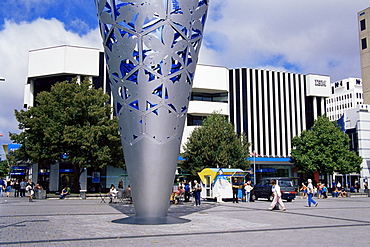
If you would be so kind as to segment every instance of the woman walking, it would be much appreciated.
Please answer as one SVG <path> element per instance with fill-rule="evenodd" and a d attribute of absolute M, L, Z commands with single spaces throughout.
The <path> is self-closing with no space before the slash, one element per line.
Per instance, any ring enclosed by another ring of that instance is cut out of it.
<path fill-rule="evenodd" d="M 272 191 L 274 196 L 274 198 L 272 202 L 270 207 L 267 209 L 272 210 L 273 210 L 277 202 L 282 207 L 281 211 L 286 211 L 286 209 L 283 202 L 282 203 L 281 194 L 280 186 L 277 183 L 276 185 L 276 180 L 271 180 L 272 187 Z"/>

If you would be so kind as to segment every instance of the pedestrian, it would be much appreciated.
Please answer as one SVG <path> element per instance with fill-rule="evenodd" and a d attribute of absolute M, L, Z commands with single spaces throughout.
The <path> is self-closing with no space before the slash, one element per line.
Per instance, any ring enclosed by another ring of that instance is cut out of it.
<path fill-rule="evenodd" d="M 132 204 L 133 202 L 131 190 L 131 188 L 129 184 L 128 186 L 124 191 L 125 198 L 129 198 L 130 201 L 129 204 Z"/>
<path fill-rule="evenodd" d="M 70 194 L 70 188 L 67 186 L 66 186 L 62 189 L 59 199 L 63 199 L 68 195 Z"/>
<path fill-rule="evenodd" d="M 193 191 L 195 202 L 194 206 L 200 206 L 201 202 L 200 200 L 201 196 L 200 194 L 202 189 L 202 186 L 196 181 L 198 180 L 194 180 L 194 184 Z"/>
<path fill-rule="evenodd" d="M 326 184 L 322 184 L 322 187 L 323 199 L 327 199 L 327 192 L 328 190 L 326 186 L 324 185 Z"/>
<path fill-rule="evenodd" d="M 318 186 L 318 199 L 323 198 L 323 184 L 319 183 Z"/>
<path fill-rule="evenodd" d="M 0 196 L 3 197 L 3 192 L 5 188 L 5 182 L 2 178 L 1 176 L 0 178 Z"/>
<path fill-rule="evenodd" d="M 245 179 L 241 186 L 242 196 L 242 202 L 246 202 L 246 192 L 245 188 L 247 184 L 245 181 Z"/>
<path fill-rule="evenodd" d="M 110 189 L 109 195 L 110 199 L 109 203 L 115 202 L 114 201 L 114 199 L 117 198 L 118 192 L 115 187 L 114 184 L 111 184 Z"/>
<path fill-rule="evenodd" d="M 12 184 L 11 186 L 12 182 L 9 180 L 7 181 L 6 182 L 6 196 L 9 197 L 10 197 L 10 196 L 12 189 Z"/>
<path fill-rule="evenodd" d="M 186 179 L 184 182 L 184 202 L 189 202 L 190 200 L 190 185 L 188 181 Z"/>
<path fill-rule="evenodd" d="M 333 198 L 336 197 L 338 197 L 339 192 L 337 187 L 335 187 L 335 189 L 332 193 Z"/>
<path fill-rule="evenodd" d="M 244 188 L 246 195 L 246 202 L 249 203 L 250 201 L 251 196 L 251 192 L 253 189 L 253 187 L 251 185 L 251 181 L 248 181 L 246 184 L 246 186 Z"/>
<path fill-rule="evenodd" d="M 311 202 L 316 208 L 318 205 L 319 204 L 312 199 L 314 191 L 314 188 L 312 184 L 312 180 L 310 179 L 308 179 L 307 193 L 308 197 L 308 207 L 311 207 Z"/>
<path fill-rule="evenodd" d="M 357 193 L 359 193 L 360 185 L 359 181 L 356 179 L 355 182 L 355 188 L 357 191 Z"/>
<path fill-rule="evenodd" d="M 233 199 L 233 203 L 238 203 L 238 194 L 239 186 L 240 186 L 238 182 L 237 178 L 234 178 L 233 180 L 232 187 Z"/>
<path fill-rule="evenodd" d="M 282 203 L 281 194 L 280 186 L 277 183 L 276 185 L 276 180 L 271 180 L 272 188 L 272 192 L 274 196 L 274 198 L 269 208 L 267 209 L 272 210 L 273 210 L 277 202 L 282 207 L 281 211 L 286 211 L 286 209 L 283 202 Z"/>
<path fill-rule="evenodd" d="M 339 192 L 340 190 L 341 192 L 341 183 L 338 181 L 336 184 L 336 186 Z"/>
<path fill-rule="evenodd" d="M 21 197 L 25 197 L 25 195 L 27 183 L 25 179 L 22 179 L 21 183 L 20 181 L 20 195 Z"/>
<path fill-rule="evenodd" d="M 118 184 L 118 189 L 124 189 L 123 181 L 121 179 Z"/>
<path fill-rule="evenodd" d="M 27 184 L 26 189 L 27 195 L 29 198 L 29 202 L 33 202 L 34 191 L 32 186 L 31 184 Z"/>
<path fill-rule="evenodd" d="M 302 186 L 300 190 L 301 192 L 301 199 L 305 199 L 307 195 L 307 186 L 303 183 L 302 182 Z"/>
<path fill-rule="evenodd" d="M 14 183 L 13 188 L 14 186 L 14 197 L 19 197 L 20 195 L 20 184 L 18 178 Z"/>

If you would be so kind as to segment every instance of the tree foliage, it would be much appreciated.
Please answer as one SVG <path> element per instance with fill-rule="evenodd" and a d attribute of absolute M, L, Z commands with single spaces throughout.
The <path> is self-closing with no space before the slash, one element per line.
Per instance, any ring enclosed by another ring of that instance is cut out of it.
<path fill-rule="evenodd" d="M 300 170 L 306 173 L 311 173 L 317 171 L 324 173 L 332 173 L 335 171 L 343 174 L 347 174 L 353 172 L 360 172 L 361 168 L 362 158 L 358 156 L 355 152 L 349 150 L 349 139 L 348 135 L 341 131 L 335 122 L 331 122 L 326 116 L 320 116 L 314 123 L 314 125 L 311 129 L 303 131 L 300 136 L 297 136 L 292 139 L 293 148 L 291 152 L 291 160 L 298 168 Z"/>
<path fill-rule="evenodd" d="M 108 165 L 119 167 L 123 167 L 123 156 L 120 139 L 118 132 L 118 125 L 116 119 L 110 119 L 109 117 L 112 113 L 112 107 L 108 104 L 109 96 L 100 89 L 95 89 L 88 79 L 78 84 L 75 78 L 71 83 L 67 82 L 56 83 L 52 88 L 50 92 L 42 92 L 37 95 L 36 100 L 36 105 L 27 110 L 15 111 L 15 116 L 19 124 L 19 129 L 24 130 L 19 134 L 11 133 L 10 138 L 15 143 L 21 144 L 21 148 L 13 153 L 17 160 L 28 161 L 32 163 L 37 163 L 41 166 L 48 164 L 53 164 L 57 161 L 61 161 L 73 164 L 75 168 L 75 177 L 78 181 L 79 176 L 76 172 L 81 172 L 83 168 L 102 168 Z"/>
<path fill-rule="evenodd" d="M 7 160 L 0 160 L 0 177 L 4 177 L 9 174 L 10 170 L 10 168 L 8 164 Z"/>
<path fill-rule="evenodd" d="M 250 165 L 246 158 L 249 157 L 249 144 L 245 135 L 238 136 L 233 126 L 226 117 L 218 113 L 213 113 L 204 120 L 202 126 L 197 127 L 194 129 L 184 147 L 184 153 L 181 155 L 186 159 L 181 166 L 183 170 L 190 173 L 194 176 L 204 168 L 212 168 L 216 167 L 225 168 L 239 168 L 244 170 L 248 169 Z"/>

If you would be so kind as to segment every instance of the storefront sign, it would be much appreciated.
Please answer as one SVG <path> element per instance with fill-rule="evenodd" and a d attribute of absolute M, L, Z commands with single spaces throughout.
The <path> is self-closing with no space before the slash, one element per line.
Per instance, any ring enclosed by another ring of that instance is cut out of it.
<path fill-rule="evenodd" d="M 11 172 L 10 175 L 12 176 L 25 175 L 25 173 L 23 172 Z"/>
<path fill-rule="evenodd" d="M 93 172 L 92 175 L 92 183 L 100 183 L 100 172 Z"/>
<path fill-rule="evenodd" d="M 59 169 L 59 172 L 62 173 L 73 173 L 74 171 L 74 169 Z"/>

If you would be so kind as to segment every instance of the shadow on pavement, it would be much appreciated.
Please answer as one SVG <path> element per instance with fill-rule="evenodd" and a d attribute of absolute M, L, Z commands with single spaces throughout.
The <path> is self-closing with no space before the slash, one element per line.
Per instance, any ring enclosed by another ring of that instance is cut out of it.
<path fill-rule="evenodd" d="M 191 203 L 186 203 L 171 205 L 168 211 L 168 217 L 150 218 L 143 218 L 135 216 L 135 210 L 133 204 L 121 204 L 117 203 L 115 204 L 110 204 L 113 208 L 130 217 L 115 220 L 111 221 L 114 223 L 125 224 L 150 225 L 169 224 L 181 224 L 190 222 L 190 220 L 181 218 L 182 217 L 193 213 L 200 212 L 218 206 L 213 203 L 203 203 L 200 207 L 196 207 Z"/>

